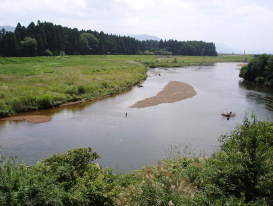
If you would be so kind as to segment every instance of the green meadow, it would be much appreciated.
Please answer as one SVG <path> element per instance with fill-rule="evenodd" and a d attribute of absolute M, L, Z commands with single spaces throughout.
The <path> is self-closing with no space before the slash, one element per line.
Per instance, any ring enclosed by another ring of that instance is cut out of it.
<path fill-rule="evenodd" d="M 45 57 L 20 57 L 8 58 L 0 57 L 0 117 L 8 116 L 23 112 L 41 109 L 51 108 L 69 102 L 84 100 L 92 100 L 120 93 L 129 89 L 140 82 L 145 79 L 148 68 L 161 67 L 175 67 L 195 65 L 208 64 L 219 62 L 240 62 L 249 60 L 252 56 L 229 56 L 207 57 L 168 56 L 138 55 L 86 55 L 84 56 L 67 56 Z"/>

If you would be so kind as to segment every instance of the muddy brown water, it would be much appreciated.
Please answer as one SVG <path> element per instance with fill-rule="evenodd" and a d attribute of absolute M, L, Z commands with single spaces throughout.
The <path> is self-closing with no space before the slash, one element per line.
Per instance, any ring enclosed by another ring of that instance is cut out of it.
<path fill-rule="evenodd" d="M 129 92 L 93 103 L 86 103 L 55 109 L 30 113 L 34 115 L 46 115 L 51 117 L 51 121 L 39 124 L 34 124 L 24 121 L 0 121 L 0 145 L 2 152 L 6 155 L 16 156 L 25 162 L 31 164 L 54 153 L 63 152 L 71 148 L 86 147 L 91 147 L 102 156 L 99 161 L 103 166 L 113 168 L 115 172 L 126 172 L 153 164 L 169 155 L 174 155 L 185 148 L 196 153 L 204 153 L 208 155 L 216 151 L 219 146 L 218 139 L 221 134 L 225 134 L 242 122 L 245 115 L 254 112 L 260 120 L 273 121 L 273 95 L 269 91 L 244 84 L 238 76 L 239 72 L 238 63 L 218 63 L 214 65 L 164 69 L 153 69 L 148 72 L 149 78 L 142 84 L 142 88 L 135 87 Z M 128 108 L 139 101 L 156 95 L 171 81 L 185 82 L 193 87 L 197 94 L 191 98 L 179 102 L 162 104 L 145 108 Z M 233 111 L 237 115 L 228 121 L 220 113 Z M 126 111 L 128 115 L 126 119 L 125 115 Z"/>

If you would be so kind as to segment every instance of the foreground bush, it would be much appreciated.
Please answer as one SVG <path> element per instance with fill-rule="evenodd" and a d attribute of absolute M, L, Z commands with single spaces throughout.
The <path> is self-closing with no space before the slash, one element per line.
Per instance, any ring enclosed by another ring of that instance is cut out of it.
<path fill-rule="evenodd" d="M 208 205 L 210 201 L 217 202 L 234 201 L 239 203 L 247 203 L 250 205 L 273 205 L 273 124 L 268 122 L 261 122 L 254 119 L 250 121 L 247 118 L 242 125 L 227 136 L 223 136 L 222 141 L 221 151 L 208 160 L 197 181 L 199 189 L 199 193 L 206 197 L 206 202 Z"/>
<path fill-rule="evenodd" d="M 27 166 L 14 161 L 8 161 L 2 160 L 0 168 L 0 205 L 10 206 L 11 205 L 29 205 L 33 206 L 40 205 L 60 206 L 75 205 L 113 205 L 112 201 L 115 193 L 114 189 L 115 185 L 114 181 L 115 177 L 110 171 L 104 170 L 98 165 L 91 162 L 98 158 L 97 154 L 92 152 L 91 148 L 83 148 L 81 149 L 71 150 L 64 154 L 58 154 L 42 161 L 33 166 Z"/>
<path fill-rule="evenodd" d="M 156 205 L 160 206 L 167 205 L 261 205 L 273 205 L 273 123 L 256 121 L 255 118 L 251 120 L 246 119 L 242 125 L 233 131 L 230 135 L 224 136 L 221 139 L 222 144 L 220 152 L 216 153 L 211 158 L 196 158 L 192 159 L 186 158 L 180 158 L 176 160 L 161 162 L 155 167 L 145 169 L 135 174 L 139 179 L 139 183 L 131 186 L 121 192 L 117 200 L 117 205 L 142 205 L 140 206 Z"/>
<path fill-rule="evenodd" d="M 71 150 L 66 153 L 54 155 L 32 166 L 28 166 L 12 160 L 1 158 L 0 167 L 0 205 L 11 206 L 24 205 L 31 206 L 46 205 L 51 206 L 88 205 L 105 206 L 109 205 L 156 206 L 193 205 L 246 205 L 250 206 L 259 205 L 273 205 L 273 123 L 258 121 L 254 118 L 250 120 L 246 119 L 241 126 L 237 128 L 229 135 L 223 136 L 220 140 L 222 144 L 220 151 L 208 158 L 193 158 L 179 157 L 175 159 L 162 161 L 155 166 L 146 168 L 127 175 L 114 175 L 110 170 L 106 170 L 93 162 L 99 156 L 89 148 Z"/>

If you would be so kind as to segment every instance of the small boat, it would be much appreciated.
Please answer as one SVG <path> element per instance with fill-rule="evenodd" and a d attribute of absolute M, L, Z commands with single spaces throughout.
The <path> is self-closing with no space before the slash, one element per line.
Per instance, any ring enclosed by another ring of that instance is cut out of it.
<path fill-rule="evenodd" d="M 222 113 L 221 115 L 229 119 L 231 117 L 235 117 L 235 113 L 230 112 L 228 113 Z"/>

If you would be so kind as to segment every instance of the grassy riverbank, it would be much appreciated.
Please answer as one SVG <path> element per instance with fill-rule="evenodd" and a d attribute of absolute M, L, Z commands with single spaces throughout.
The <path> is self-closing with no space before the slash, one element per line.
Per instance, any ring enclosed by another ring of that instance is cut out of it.
<path fill-rule="evenodd" d="M 273 124 L 269 122 L 261 122 L 254 119 L 248 120 L 246 119 L 243 124 L 228 135 L 221 138 L 221 149 L 210 157 L 198 157 L 194 158 L 184 157 L 159 162 L 156 166 L 143 168 L 130 174 L 114 174 L 108 169 L 104 169 L 94 162 L 99 156 L 89 148 L 75 149 L 63 154 L 56 154 L 31 166 L 5 159 L 0 156 L 0 205 L 27 205 L 36 206 L 40 205 L 57 206 L 83 206 L 93 205 L 100 206 L 171 206 L 194 205 L 213 205 L 268 206 L 273 204 L 273 163 L 272 159 L 273 147 Z"/>
<path fill-rule="evenodd" d="M 191 57 L 173 56 L 167 57 L 163 56 L 125 55 L 108 56 L 104 55 L 96 56 L 69 56 L 47 57 L 9 58 L 0 58 L 0 117 L 9 116 L 21 112 L 49 108 L 69 102 L 84 100 L 94 100 L 106 96 L 120 93 L 130 88 L 146 78 L 146 72 L 149 67 L 172 67 L 207 64 L 217 62 L 241 62 L 250 59 L 250 56 L 229 56 L 207 57 Z"/>

